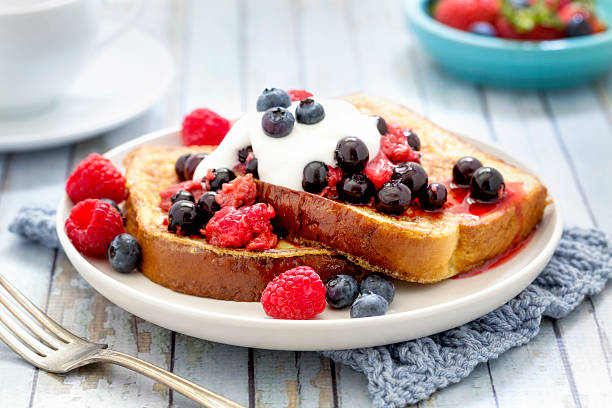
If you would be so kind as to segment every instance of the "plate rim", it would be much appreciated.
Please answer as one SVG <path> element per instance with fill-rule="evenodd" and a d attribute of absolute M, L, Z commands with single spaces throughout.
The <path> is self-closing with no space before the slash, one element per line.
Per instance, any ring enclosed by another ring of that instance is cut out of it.
<path fill-rule="evenodd" d="M 192 307 L 156 298 L 131 286 L 118 281 L 100 270 L 76 250 L 64 232 L 65 210 L 71 206 L 69 198 L 64 194 L 57 209 L 56 222 L 57 232 L 64 251 L 79 274 L 97 291 L 119 306 L 136 315 L 140 315 L 137 311 L 126 308 L 114 300 L 120 296 L 106 296 L 108 286 L 137 300 L 144 306 L 153 302 L 159 307 L 170 307 L 186 315 L 209 321 L 215 321 L 226 327 L 245 328 L 256 327 L 261 330 L 277 331 L 284 329 L 326 329 L 333 326 L 335 330 L 356 329 L 367 327 L 402 323 L 463 308 L 499 295 L 503 302 L 495 302 L 496 306 L 476 316 L 441 330 L 447 330 L 458 326 L 485 314 L 504 304 L 530 284 L 543 269 L 554 253 L 562 234 L 563 224 L 559 207 L 549 191 L 551 202 L 546 208 L 546 212 L 551 212 L 552 234 L 542 250 L 521 269 L 487 287 L 456 299 L 414 310 L 396 312 L 388 315 L 357 319 L 332 319 L 328 320 L 316 319 L 301 321 L 272 319 L 265 316 L 258 318 L 207 310 L 196 310 Z M 112 157 L 124 153 L 136 147 L 176 133 L 181 129 L 177 125 L 152 132 L 122 144 L 106 152 L 103 156 Z M 463 135 L 457 135 L 478 148 L 497 156 L 502 156 L 503 160 L 535 174 L 530 168 L 512 155 L 491 143 Z M 294 347 L 288 348 L 278 347 L 279 341 L 272 341 L 276 346 L 267 347 L 255 341 L 256 345 L 248 339 L 233 341 L 229 344 L 262 348 L 296 350 L 319 350 L 323 347 Z M 105 285 L 105 289 L 100 289 L 97 284 L 91 282 L 76 263 Z M 206 338 L 211 340 L 223 342 L 224 335 L 210 333 Z M 508 297 L 504 289 L 517 287 L 521 287 Z M 365 338 L 357 347 L 364 347 L 378 345 L 369 343 Z M 341 349 L 347 347 L 339 345 L 327 349 Z M 525 279 L 529 280 L 526 284 L 520 283 Z M 169 325 L 152 322 L 165 327 Z M 179 294 L 186 297 L 192 295 Z"/>

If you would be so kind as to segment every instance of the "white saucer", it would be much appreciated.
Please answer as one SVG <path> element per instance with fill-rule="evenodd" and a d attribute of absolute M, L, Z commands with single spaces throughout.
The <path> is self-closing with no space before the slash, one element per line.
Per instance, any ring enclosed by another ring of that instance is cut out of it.
<path fill-rule="evenodd" d="M 137 29 L 124 34 L 111 44 L 94 56 L 70 90 L 57 104 L 38 114 L 7 118 L 0 117 L 0 151 L 32 150 L 51 147 L 87 138 L 120 125 L 142 113 L 154 104 L 166 91 L 171 83 L 174 72 L 173 61 L 167 49 L 155 39 Z"/>
<path fill-rule="evenodd" d="M 122 274 L 114 271 L 106 261 L 89 259 L 78 253 L 64 232 L 64 222 L 72 205 L 66 196 L 57 209 L 57 230 L 62 245 L 69 259 L 82 276 L 105 297 L 131 313 L 166 328 L 200 338 L 234 345 L 272 349 L 299 350 L 321 350 L 353 348 L 381 345 L 418 338 L 455 327 L 488 313 L 508 301 L 531 283 L 548 262 L 558 244 L 562 231 L 561 216 L 554 203 L 548 206 L 540 226 L 529 243 L 511 260 L 477 276 L 456 280 L 450 279 L 434 285 L 422 285 L 396 282 L 396 296 L 387 315 L 360 319 L 350 319 L 348 310 L 333 310 L 328 308 L 315 319 L 307 321 L 274 320 L 265 315 L 259 303 L 232 302 L 195 297 L 174 292 L 152 282 L 140 273 Z M 180 145 L 180 137 L 177 128 L 159 131 L 128 142 L 108 152 L 106 156 L 120 167 L 125 154 L 137 146 L 145 144 Z M 485 151 L 528 171 L 525 166 L 501 150 L 483 142 L 466 137 L 465 140 Z"/>

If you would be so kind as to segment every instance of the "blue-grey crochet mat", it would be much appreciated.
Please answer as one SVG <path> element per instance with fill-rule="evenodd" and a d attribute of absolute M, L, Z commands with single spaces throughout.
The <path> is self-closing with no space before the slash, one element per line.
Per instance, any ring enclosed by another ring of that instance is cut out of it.
<path fill-rule="evenodd" d="M 369 391 L 376 407 L 401 407 L 426 399 L 435 391 L 457 382 L 469 375 L 478 364 L 497 357 L 508 349 L 528 343 L 538 332 L 542 317 L 562 318 L 571 312 L 586 296 L 595 294 L 601 291 L 612 274 L 612 244 L 603 232 L 593 229 L 582 229 L 575 228 L 566 230 L 551 260 L 535 281 L 516 297 L 503 306 L 482 317 L 455 329 L 415 340 L 386 346 L 339 351 L 326 351 L 321 353 L 337 362 L 345 364 L 367 376 Z M 32 207 L 22 210 L 9 227 L 11 231 L 49 247 L 57 247 L 58 243 L 55 231 L 53 210 Z"/>

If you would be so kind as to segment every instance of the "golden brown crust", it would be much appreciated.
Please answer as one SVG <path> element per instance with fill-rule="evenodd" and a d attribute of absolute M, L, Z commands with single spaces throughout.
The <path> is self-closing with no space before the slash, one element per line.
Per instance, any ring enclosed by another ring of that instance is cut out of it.
<path fill-rule="evenodd" d="M 315 268 L 323 280 L 330 276 L 341 273 L 359 275 L 361 270 L 336 253 L 326 249 L 295 246 L 283 241 L 277 249 L 260 252 L 221 248 L 207 244 L 204 239 L 193 239 L 168 233 L 162 223 L 165 215 L 159 208 L 159 192 L 177 181 L 174 171 L 174 161 L 183 153 L 198 151 L 211 151 L 208 147 L 190 148 L 151 146 L 142 146 L 129 153 L 124 162 L 129 195 L 126 205 L 126 230 L 137 238 L 142 248 L 143 254 L 142 272 L 153 281 L 174 290 L 193 295 L 225 300 L 246 301 L 257 301 L 267 283 L 280 273 L 297 266 L 308 265 Z"/>
<path fill-rule="evenodd" d="M 445 212 L 440 216 L 392 217 L 382 215 L 368 208 L 339 203 L 319 196 L 262 183 L 260 199 L 273 205 L 277 212 L 277 220 L 289 233 L 305 242 L 331 248 L 345 255 L 352 261 L 369 269 L 377 270 L 406 281 L 433 283 L 479 266 L 488 260 L 503 253 L 530 233 L 541 219 L 546 202 L 547 191 L 537 178 L 475 148 L 404 107 L 381 98 L 361 95 L 345 97 L 363 113 L 383 116 L 389 123 L 413 130 L 420 136 L 423 156 L 421 163 L 428 173 L 430 182 L 449 182 L 453 165 L 460 157 L 468 155 L 476 157 L 486 166 L 492 166 L 501 171 L 507 183 L 522 183 L 525 196 L 508 205 L 479 218 Z"/>

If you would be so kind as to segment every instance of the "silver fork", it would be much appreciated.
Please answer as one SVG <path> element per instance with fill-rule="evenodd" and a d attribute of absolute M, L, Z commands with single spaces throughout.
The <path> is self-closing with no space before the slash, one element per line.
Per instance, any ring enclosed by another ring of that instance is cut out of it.
<path fill-rule="evenodd" d="M 43 370 L 54 373 L 66 373 L 76 368 L 94 363 L 110 363 L 122 366 L 147 376 L 182 394 L 188 398 L 206 407 L 213 408 L 245 408 L 228 399 L 145 361 L 120 352 L 107 349 L 108 345 L 89 342 L 76 336 L 55 322 L 22 294 L 0 274 L 0 285 L 6 292 L 0 289 L 0 301 L 10 314 L 0 307 L 0 339 L 14 351 L 31 364 Z M 18 308 L 16 302 L 24 309 Z M 30 330 L 25 330 L 23 326 Z"/>

